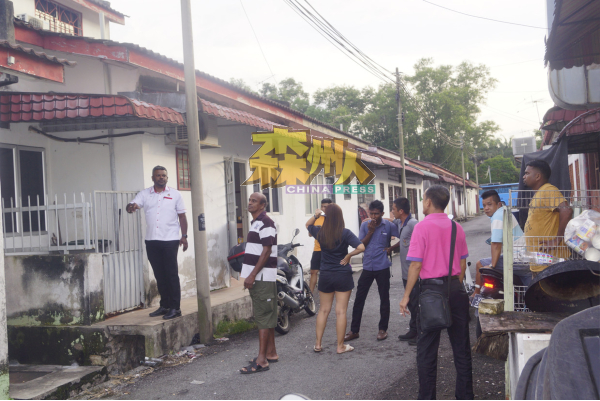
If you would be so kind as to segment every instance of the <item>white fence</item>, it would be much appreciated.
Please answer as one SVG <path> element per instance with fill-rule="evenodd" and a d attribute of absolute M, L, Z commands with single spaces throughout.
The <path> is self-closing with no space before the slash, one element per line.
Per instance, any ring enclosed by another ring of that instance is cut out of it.
<path fill-rule="evenodd" d="M 92 209 L 91 196 L 86 197 L 84 193 L 77 195 L 73 192 L 72 196 L 67 194 L 41 197 L 22 199 L 2 199 L 4 254 L 11 255 L 47 254 L 52 251 L 67 253 L 74 250 L 91 250 L 96 249 L 96 241 L 91 229 L 92 220 L 91 215 Z"/>
<path fill-rule="evenodd" d="M 83 193 L 50 197 L 46 195 L 32 199 L 15 200 L 11 198 L 2 200 L 4 251 L 5 255 L 28 255 L 58 253 L 68 253 L 74 251 L 103 253 L 104 285 L 104 308 L 106 314 L 122 311 L 140 306 L 144 301 L 143 258 L 141 212 L 129 214 L 124 210 L 126 206 L 134 197 L 136 192 L 97 191 L 87 196 Z"/>
<path fill-rule="evenodd" d="M 141 223 L 141 212 L 127 213 L 125 209 L 128 203 L 132 201 L 137 192 L 113 191 L 94 191 L 94 230 L 97 246 L 96 251 L 106 253 L 103 257 L 104 275 L 104 308 L 106 314 L 122 311 L 140 306 L 144 301 L 143 258 Z"/>

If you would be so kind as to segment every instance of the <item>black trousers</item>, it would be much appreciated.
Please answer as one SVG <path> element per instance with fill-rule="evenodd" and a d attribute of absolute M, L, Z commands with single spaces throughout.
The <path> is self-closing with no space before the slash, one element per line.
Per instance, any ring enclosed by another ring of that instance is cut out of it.
<path fill-rule="evenodd" d="M 418 294 L 419 296 L 418 282 L 413 288 L 409 296 L 408 309 L 410 313 L 410 317 L 409 330 L 410 332 L 417 333 L 417 316 L 419 308 L 418 307 Z M 406 288 L 407 280 L 403 279 L 404 288 Z"/>
<path fill-rule="evenodd" d="M 178 271 L 177 255 L 179 247 L 179 240 L 170 241 L 146 240 L 147 257 L 152 267 L 156 280 L 159 293 L 161 297 L 160 304 L 161 307 L 171 309 L 180 309 L 181 292 Z"/>
<path fill-rule="evenodd" d="M 455 395 L 456 399 L 473 399 L 472 363 L 469 334 L 469 301 L 464 287 L 459 280 L 451 280 L 451 285 L 449 297 L 449 302 L 452 315 L 452 326 L 447 329 L 453 353 L 455 366 L 457 374 L 456 379 Z M 441 330 L 422 332 L 420 326 L 420 319 L 417 319 L 419 334 L 417 341 L 417 364 L 419 380 L 419 390 L 418 399 L 436 399 L 436 380 L 438 351 Z M 421 290 L 438 288 L 440 286 L 422 285 Z M 446 289 L 448 284 L 443 284 Z"/>
<path fill-rule="evenodd" d="M 374 279 L 377 283 L 380 299 L 380 313 L 379 330 L 387 331 L 388 327 L 390 312 L 390 300 L 389 296 L 390 284 L 390 267 L 382 270 L 372 271 L 363 270 L 358 281 L 357 290 L 352 314 L 351 331 L 354 333 L 359 333 L 365 301 Z"/>

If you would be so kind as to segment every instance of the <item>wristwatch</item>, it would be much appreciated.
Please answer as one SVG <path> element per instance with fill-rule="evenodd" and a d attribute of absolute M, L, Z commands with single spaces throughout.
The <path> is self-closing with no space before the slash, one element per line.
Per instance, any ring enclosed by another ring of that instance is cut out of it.
<path fill-rule="evenodd" d="M 186 235 L 182 235 L 182 238 L 186 238 L 187 240 L 188 236 L 186 233 Z"/>

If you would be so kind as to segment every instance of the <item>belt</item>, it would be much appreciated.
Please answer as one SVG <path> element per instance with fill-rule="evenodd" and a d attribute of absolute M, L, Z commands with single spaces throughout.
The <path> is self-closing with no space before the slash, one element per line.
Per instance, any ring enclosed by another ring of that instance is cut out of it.
<path fill-rule="evenodd" d="M 443 284 L 448 282 L 448 276 L 443 276 L 445 277 L 433 278 L 425 279 L 421 279 L 421 285 L 438 285 Z M 451 276 L 451 280 L 458 280 L 460 276 L 456 275 L 455 276 Z"/>

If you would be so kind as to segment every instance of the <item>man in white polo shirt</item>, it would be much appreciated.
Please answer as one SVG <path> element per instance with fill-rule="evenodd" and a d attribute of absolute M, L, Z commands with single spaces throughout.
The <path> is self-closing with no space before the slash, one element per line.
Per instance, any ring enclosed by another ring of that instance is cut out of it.
<path fill-rule="evenodd" d="M 133 200 L 126 208 L 128 214 L 144 207 L 147 227 L 145 240 L 148 259 L 154 272 L 159 293 L 161 297 L 160 306 L 157 310 L 149 314 L 152 317 L 164 315 L 163 319 L 167 320 L 181 316 L 180 304 L 181 294 L 178 272 L 177 254 L 180 245 L 186 251 L 188 247 L 187 232 L 188 225 L 185 213 L 185 206 L 180 192 L 167 186 L 168 177 L 166 167 L 157 166 L 153 168 L 152 176 L 153 186 L 139 192 Z"/>

